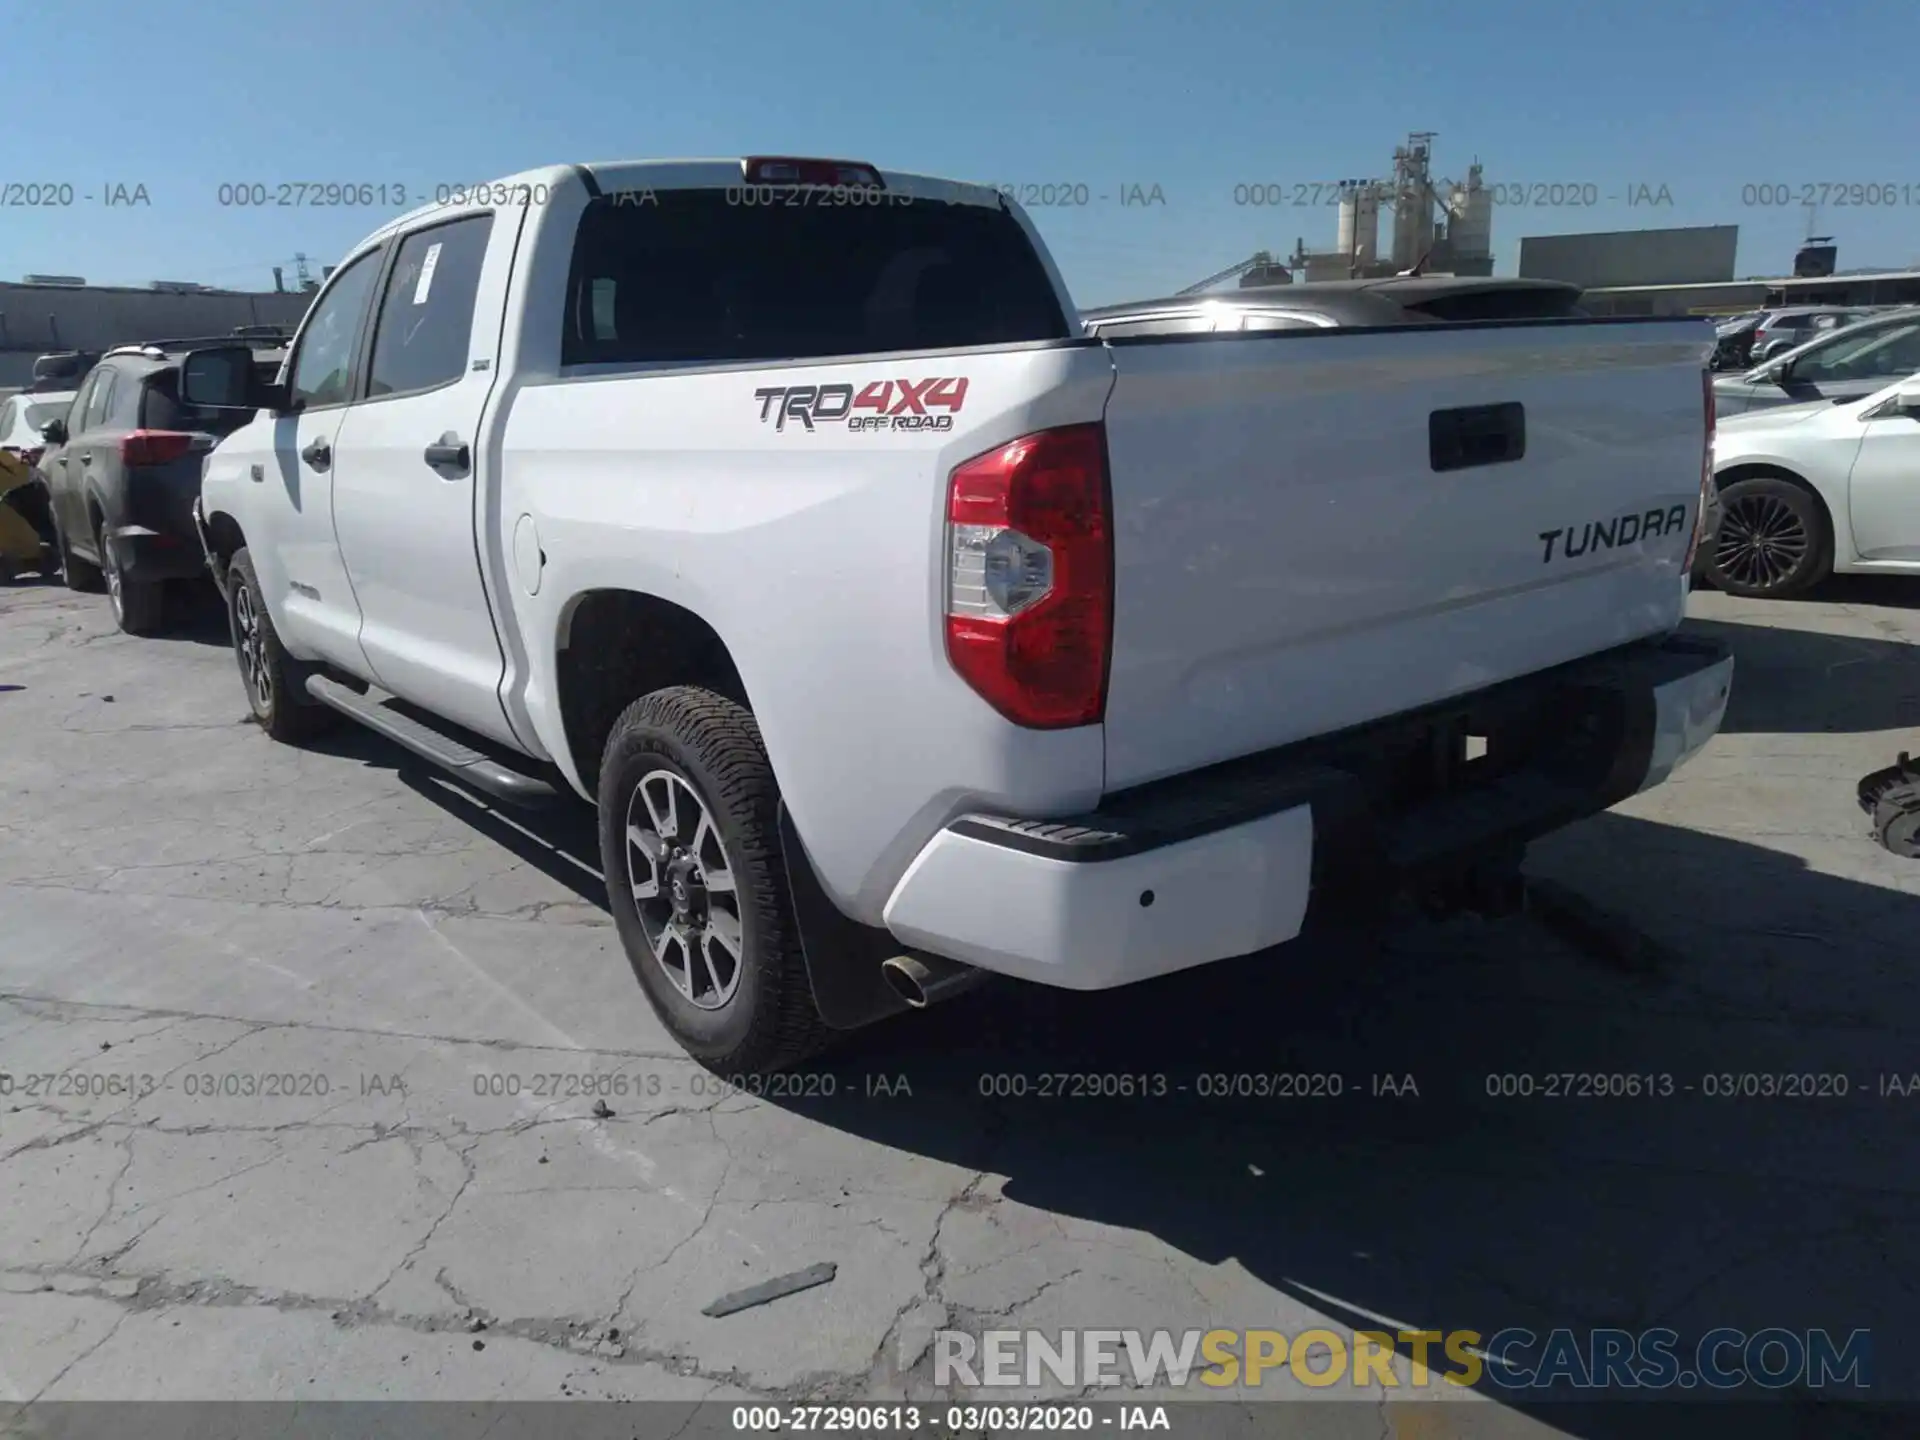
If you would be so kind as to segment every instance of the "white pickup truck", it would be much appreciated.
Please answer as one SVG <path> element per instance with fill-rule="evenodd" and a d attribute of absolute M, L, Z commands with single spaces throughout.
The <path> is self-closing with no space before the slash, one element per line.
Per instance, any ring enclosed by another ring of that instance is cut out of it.
<path fill-rule="evenodd" d="M 1482 909 L 1512 896 L 1527 841 L 1662 780 L 1717 730 L 1731 685 L 1726 654 L 1677 636 L 1710 468 L 1709 331 L 1699 322 L 1566 319 L 1091 337 L 1026 216 L 996 192 L 844 162 L 777 158 L 558 167 L 528 172 L 391 221 L 347 255 L 314 301 L 277 381 L 263 387 L 244 348 L 197 350 L 183 364 L 189 401 L 258 411 L 210 455 L 197 518 L 258 723 L 289 742 L 343 712 L 503 801 L 540 804 L 569 790 L 597 804 L 609 908 L 643 990 L 684 1049 L 721 1070 L 790 1065 L 839 1031 L 951 994 L 986 971 L 1079 990 L 1118 986 L 1280 944 L 1320 917 L 1404 887 Z"/>

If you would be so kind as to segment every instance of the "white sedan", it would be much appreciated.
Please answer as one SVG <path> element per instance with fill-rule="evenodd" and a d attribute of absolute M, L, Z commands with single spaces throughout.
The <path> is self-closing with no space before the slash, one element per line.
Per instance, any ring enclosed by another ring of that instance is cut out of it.
<path fill-rule="evenodd" d="M 1701 558 L 1700 574 L 1717 588 L 1742 596 L 1788 597 L 1804 593 L 1831 573 L 1920 573 L 1920 376 L 1915 374 L 1860 400 L 1793 405 L 1719 420 L 1713 443 L 1719 511 Z"/>

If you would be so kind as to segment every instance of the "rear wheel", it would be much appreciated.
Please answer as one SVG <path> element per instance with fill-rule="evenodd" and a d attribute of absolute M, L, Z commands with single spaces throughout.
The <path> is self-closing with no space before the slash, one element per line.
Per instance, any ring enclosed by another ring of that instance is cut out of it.
<path fill-rule="evenodd" d="M 96 593 L 105 587 L 100 568 L 78 558 L 72 551 L 63 527 L 61 527 L 56 516 L 53 522 L 56 556 L 61 578 L 69 590 L 85 593 Z"/>
<path fill-rule="evenodd" d="M 286 653 L 273 628 L 250 556 L 244 547 L 234 556 L 229 573 L 229 620 L 236 656 L 253 718 L 274 740 L 295 744 L 334 727 L 337 712 L 304 698 L 303 689 L 309 669 Z"/>
<path fill-rule="evenodd" d="M 104 576 L 111 608 L 119 627 L 127 633 L 140 636 L 156 634 L 164 625 L 165 589 L 158 583 L 133 581 L 125 578 L 123 557 L 116 541 L 102 524 L 97 534 L 96 545 L 102 560 L 101 572 Z"/>
<path fill-rule="evenodd" d="M 1832 535 L 1824 507 L 1810 490 L 1785 478 L 1760 476 L 1731 483 L 1720 492 L 1721 513 L 1705 575 L 1714 586 L 1732 595 L 1759 598 L 1789 598 L 1803 594 L 1828 576 L 1833 564 Z"/>
<path fill-rule="evenodd" d="M 646 996 L 673 1037 L 689 1054 L 722 1072 L 758 1073 L 784 1069 L 818 1050 L 832 1038 L 815 1006 L 797 932 L 777 828 L 778 793 L 753 715 L 742 706 L 704 688 L 675 687 L 655 692 L 630 705 L 614 726 L 604 753 L 598 794 L 601 848 L 610 906 L 625 951 Z"/>

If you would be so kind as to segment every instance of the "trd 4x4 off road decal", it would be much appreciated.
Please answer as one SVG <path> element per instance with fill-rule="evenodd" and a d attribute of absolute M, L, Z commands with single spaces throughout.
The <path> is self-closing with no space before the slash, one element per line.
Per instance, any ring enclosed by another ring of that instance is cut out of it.
<path fill-rule="evenodd" d="M 784 431 L 790 419 L 811 433 L 818 424 L 844 424 L 850 431 L 950 431 L 956 414 L 961 410 L 969 384 L 966 377 L 934 377 L 917 380 L 902 379 L 867 383 L 857 391 L 848 383 L 759 388 L 755 392 L 762 422 L 771 422 L 777 431 Z"/>

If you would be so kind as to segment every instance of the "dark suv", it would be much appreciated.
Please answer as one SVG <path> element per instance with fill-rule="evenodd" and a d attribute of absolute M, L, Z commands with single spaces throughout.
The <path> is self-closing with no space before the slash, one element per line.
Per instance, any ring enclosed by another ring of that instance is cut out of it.
<path fill-rule="evenodd" d="M 48 493 L 57 556 L 68 587 L 77 590 L 107 589 L 118 624 L 131 634 L 155 634 L 165 626 L 165 582 L 205 577 L 204 557 L 192 519 L 206 452 L 252 417 L 245 411 L 201 409 L 181 403 L 178 387 L 180 358 L 195 345 L 235 343 L 231 335 L 217 340 L 163 341 L 109 350 L 86 376 L 65 417 L 45 429 L 48 445 L 37 466 Z M 241 336 L 255 351 L 257 364 L 269 380 L 283 355 L 284 337 Z"/>

